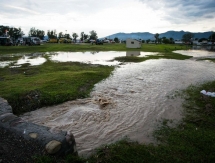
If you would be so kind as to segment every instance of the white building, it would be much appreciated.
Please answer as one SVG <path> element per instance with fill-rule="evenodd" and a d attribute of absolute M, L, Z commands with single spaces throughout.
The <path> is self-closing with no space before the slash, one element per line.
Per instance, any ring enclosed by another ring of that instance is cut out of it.
<path fill-rule="evenodd" d="M 135 39 L 131 39 L 130 38 L 126 39 L 126 47 L 129 48 L 141 48 L 142 43 L 141 42 L 141 41 Z"/>
<path fill-rule="evenodd" d="M 175 44 L 183 44 L 183 41 L 179 40 L 174 40 Z"/>

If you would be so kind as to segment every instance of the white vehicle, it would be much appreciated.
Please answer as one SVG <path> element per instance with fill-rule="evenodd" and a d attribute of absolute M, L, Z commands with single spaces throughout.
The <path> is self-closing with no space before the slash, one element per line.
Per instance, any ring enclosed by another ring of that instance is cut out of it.
<path fill-rule="evenodd" d="M 34 45 L 40 45 L 41 41 L 38 37 L 30 37 L 31 40 Z"/>
<path fill-rule="evenodd" d="M 25 45 L 40 45 L 41 43 L 40 39 L 37 37 L 21 37 L 23 38 L 18 38 L 16 42 L 16 44 Z"/>

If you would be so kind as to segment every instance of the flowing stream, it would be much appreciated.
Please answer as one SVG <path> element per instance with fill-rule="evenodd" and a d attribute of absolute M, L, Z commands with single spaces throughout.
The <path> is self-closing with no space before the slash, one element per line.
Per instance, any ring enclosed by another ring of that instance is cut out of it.
<path fill-rule="evenodd" d="M 110 77 L 96 84 L 89 98 L 85 99 L 79 99 L 74 101 L 70 101 L 59 105 L 49 107 L 45 107 L 35 111 L 29 112 L 21 116 L 25 120 L 38 124 L 51 127 L 52 132 L 56 132 L 58 130 L 63 130 L 70 131 L 74 134 L 79 154 L 85 156 L 91 154 L 99 146 L 115 142 L 125 137 L 127 137 L 134 141 L 137 141 L 143 143 L 153 142 L 152 132 L 154 131 L 162 118 L 166 118 L 176 120 L 176 121 L 181 119 L 181 113 L 182 109 L 181 105 L 182 101 L 180 98 L 171 98 L 177 91 L 185 88 L 192 84 L 196 84 L 208 81 L 215 80 L 215 64 L 211 62 L 190 60 L 172 60 L 160 59 L 158 60 L 150 60 L 140 63 L 130 63 L 118 66 L 114 71 Z"/>

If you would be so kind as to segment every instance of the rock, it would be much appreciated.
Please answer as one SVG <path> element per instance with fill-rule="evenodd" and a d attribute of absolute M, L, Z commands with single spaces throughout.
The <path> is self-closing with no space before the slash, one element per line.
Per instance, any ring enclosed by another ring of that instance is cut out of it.
<path fill-rule="evenodd" d="M 29 136 L 34 139 L 36 139 L 38 136 L 38 134 L 36 133 L 30 133 Z"/>
<path fill-rule="evenodd" d="M 0 115 L 3 114 L 8 113 L 12 113 L 12 109 L 10 105 L 8 104 L 7 100 L 4 99 L 0 97 Z"/>
<path fill-rule="evenodd" d="M 48 144 L 47 143 L 45 148 L 46 150 L 49 154 L 54 154 L 58 152 L 61 148 L 61 142 L 54 140 L 50 141 Z"/>

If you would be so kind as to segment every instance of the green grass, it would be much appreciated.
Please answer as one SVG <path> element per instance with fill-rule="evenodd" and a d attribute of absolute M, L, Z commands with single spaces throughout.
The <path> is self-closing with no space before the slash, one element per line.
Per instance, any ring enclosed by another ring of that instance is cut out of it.
<path fill-rule="evenodd" d="M 8 100 L 9 104 L 12 106 L 14 114 L 19 114 L 25 112 L 31 111 L 43 106 L 58 104 L 69 100 L 73 100 L 79 98 L 84 98 L 88 96 L 90 92 L 94 85 L 105 78 L 109 76 L 114 68 L 107 66 L 94 66 L 85 64 L 68 62 L 66 63 L 57 63 L 48 61 L 42 65 L 36 66 L 30 66 L 24 65 L 18 68 L 4 68 L 0 69 L 1 76 L 0 81 L 0 96 Z"/>
<path fill-rule="evenodd" d="M 39 46 L 0 46 L 0 55 L 6 54 L 23 53 L 43 52 L 55 52 L 62 51 L 71 52 L 75 52 L 80 51 L 78 52 L 85 51 L 137 51 L 156 52 L 170 52 L 174 50 L 179 50 L 188 49 L 189 47 L 183 45 L 167 44 L 157 44 L 159 45 L 151 44 L 143 44 L 141 48 L 135 49 L 126 48 L 125 44 L 107 44 L 101 45 L 81 44 L 59 44 L 51 43 L 47 43 Z"/>
<path fill-rule="evenodd" d="M 204 58 L 202 59 L 197 59 L 200 60 L 208 60 L 212 62 L 215 62 L 215 58 Z"/>

